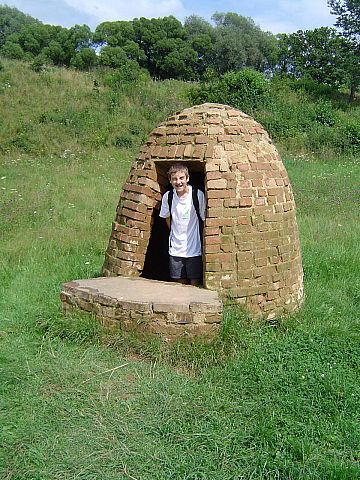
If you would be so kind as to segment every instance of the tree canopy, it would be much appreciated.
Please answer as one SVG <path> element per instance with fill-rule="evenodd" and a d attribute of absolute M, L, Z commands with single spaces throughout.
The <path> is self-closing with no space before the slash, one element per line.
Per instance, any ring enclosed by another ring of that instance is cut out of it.
<path fill-rule="evenodd" d="M 338 16 L 335 25 L 342 31 L 342 35 L 350 42 L 352 52 L 348 56 L 348 71 L 351 78 L 350 85 L 350 101 L 354 101 L 355 97 L 356 91 L 360 83 L 360 4 L 359 0 L 328 0 L 328 4 L 331 8 L 331 13 Z"/>
<path fill-rule="evenodd" d="M 70 28 L 44 24 L 12 7 L 0 6 L 0 54 L 7 57 L 35 62 L 38 67 L 47 64 L 59 65 L 81 69 L 89 69 L 99 65 L 109 68 L 131 70 L 146 69 L 152 77 L 163 79 L 172 78 L 187 80 L 205 80 L 249 68 L 271 77 L 278 72 L 296 79 L 309 78 L 317 82 L 335 87 L 350 86 L 352 100 L 360 82 L 360 0 L 327 0 L 332 13 L 337 16 L 336 25 L 338 29 L 324 27 L 275 36 L 270 32 L 263 31 L 252 19 L 233 12 L 215 12 L 211 23 L 196 15 L 191 15 L 182 23 L 173 16 L 158 18 L 135 18 L 129 21 L 105 21 L 98 25 L 93 33 L 87 25 L 76 25 Z"/>

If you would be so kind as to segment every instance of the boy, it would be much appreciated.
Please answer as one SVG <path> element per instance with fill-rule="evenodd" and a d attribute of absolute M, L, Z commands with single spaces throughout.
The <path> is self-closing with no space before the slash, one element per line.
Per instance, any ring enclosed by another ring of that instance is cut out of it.
<path fill-rule="evenodd" d="M 162 199 L 160 214 L 159 216 L 166 219 L 166 223 L 170 230 L 169 245 L 169 261 L 170 277 L 174 280 L 183 284 L 200 285 L 202 282 L 202 252 L 200 232 L 198 214 L 204 222 L 205 218 L 205 198 L 202 190 L 197 190 L 198 206 L 198 213 L 193 203 L 193 187 L 188 184 L 189 178 L 188 168 L 184 164 L 176 163 L 171 166 L 168 172 L 169 181 L 173 189 L 173 193 L 166 192 Z M 171 213 L 169 210 L 169 194 L 172 195 L 171 206 Z"/>

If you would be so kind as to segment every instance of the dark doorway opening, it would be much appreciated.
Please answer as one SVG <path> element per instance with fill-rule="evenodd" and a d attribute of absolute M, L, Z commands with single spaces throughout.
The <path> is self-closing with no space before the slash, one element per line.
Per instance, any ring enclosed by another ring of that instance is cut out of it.
<path fill-rule="evenodd" d="M 159 217 L 160 209 L 160 202 L 153 210 L 152 225 L 152 229 L 146 253 L 143 271 L 141 277 L 155 280 L 170 281 L 169 270 L 169 257 L 168 253 L 169 231 L 166 225 L 165 219 Z M 197 161 L 187 161 L 183 163 L 189 168 L 189 184 L 201 190 L 205 193 L 204 170 L 204 163 Z M 174 162 L 163 161 L 155 163 L 158 183 L 163 194 L 171 188 L 167 175 L 167 171 Z"/>

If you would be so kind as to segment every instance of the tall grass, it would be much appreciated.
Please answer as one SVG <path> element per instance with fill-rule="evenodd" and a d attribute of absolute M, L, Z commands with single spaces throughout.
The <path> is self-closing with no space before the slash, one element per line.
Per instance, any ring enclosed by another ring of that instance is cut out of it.
<path fill-rule="evenodd" d="M 0 230 L 0 403 L 1 407 L 0 478 L 16 480 L 51 479 L 181 479 L 354 480 L 360 477 L 359 426 L 360 293 L 359 218 L 359 166 L 356 158 L 336 157 L 330 162 L 295 153 L 284 159 L 296 194 L 305 276 L 305 306 L 299 313 L 274 323 L 250 322 L 242 312 L 226 307 L 221 335 L 212 342 L 181 342 L 171 345 L 128 336 L 105 334 L 94 319 L 80 313 L 65 317 L 60 313 L 59 286 L 64 281 L 99 275 L 120 190 L 143 133 L 130 133 L 139 123 L 144 134 L 170 113 L 187 104 L 181 95 L 186 86 L 171 82 L 147 84 L 115 93 L 99 80 L 99 91 L 93 91 L 92 75 L 56 70 L 47 73 L 49 86 L 43 88 L 43 78 L 28 70 L 26 65 L 4 61 L 0 85 L 6 75 L 13 82 L 2 94 L 0 106 L 1 129 L 0 184 L 1 205 Z M 68 113 L 71 108 L 81 125 L 76 128 L 53 121 L 34 122 L 43 112 Z M 11 141 L 22 117 L 24 124 L 36 125 L 28 138 L 34 151 Z M 111 131 L 105 144 L 92 143 L 106 124 Z M 106 100 L 118 94 L 116 113 L 108 110 Z M 92 116 L 99 115 L 99 125 L 87 123 L 86 107 Z M 114 145 L 115 136 L 132 139 L 123 145 Z"/>

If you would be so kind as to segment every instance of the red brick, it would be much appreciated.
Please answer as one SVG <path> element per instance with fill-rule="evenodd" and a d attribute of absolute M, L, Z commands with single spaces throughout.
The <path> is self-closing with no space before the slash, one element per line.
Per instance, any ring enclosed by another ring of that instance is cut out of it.
<path fill-rule="evenodd" d="M 220 244 L 206 244 L 205 242 L 204 250 L 205 254 L 214 253 L 219 253 L 220 251 Z"/>
<path fill-rule="evenodd" d="M 223 200 L 215 199 L 208 199 L 207 202 L 208 207 L 210 208 L 219 207 L 223 206 Z"/>
<path fill-rule="evenodd" d="M 194 142 L 194 136 L 190 135 L 181 135 L 179 138 L 179 143 L 186 144 L 193 144 Z"/>
<path fill-rule="evenodd" d="M 252 206 L 252 198 L 248 197 L 243 197 L 242 199 L 241 197 L 239 203 L 240 207 L 248 207 Z"/>
<path fill-rule="evenodd" d="M 182 158 L 184 155 L 185 146 L 183 145 L 179 145 L 177 146 L 176 147 L 176 152 L 175 157 L 178 158 Z"/>
<path fill-rule="evenodd" d="M 192 156 L 193 151 L 193 147 L 190 143 L 189 145 L 186 145 L 185 148 L 183 156 L 189 158 L 193 157 Z"/>
<path fill-rule="evenodd" d="M 213 125 L 219 125 L 221 123 L 221 119 L 218 117 L 212 117 L 208 116 L 207 121 L 208 124 Z"/>
<path fill-rule="evenodd" d="M 208 235 L 206 235 L 204 239 L 204 241 L 205 245 L 216 244 L 220 244 L 220 237 L 216 235 L 212 236 Z"/>
<path fill-rule="evenodd" d="M 167 158 L 174 158 L 177 150 L 177 146 L 175 145 L 173 145 L 168 148 Z"/>
<path fill-rule="evenodd" d="M 214 152 L 214 147 L 211 145 L 209 145 L 206 147 L 205 156 L 206 159 L 213 158 Z"/>
<path fill-rule="evenodd" d="M 145 221 L 146 217 L 145 214 L 141 213 L 122 207 L 121 210 L 121 215 L 132 219 L 141 221 L 141 222 Z"/>
<path fill-rule="evenodd" d="M 233 226 L 234 224 L 234 219 L 230 218 L 227 219 L 223 218 L 206 218 L 205 223 L 206 227 L 212 227 L 229 226 Z"/>
<path fill-rule="evenodd" d="M 231 245 L 233 244 L 221 244 L 221 250 L 224 252 L 229 253 L 234 251 L 235 245 L 236 244 Z M 206 253 L 210 253 L 212 252 L 208 252 Z"/>
<path fill-rule="evenodd" d="M 223 208 L 209 208 L 208 210 L 207 217 L 210 218 L 214 218 L 221 217 L 225 216 Z"/>
<path fill-rule="evenodd" d="M 227 183 L 225 179 L 221 178 L 221 179 L 212 180 L 208 180 L 207 183 L 207 188 L 210 189 L 226 189 L 227 187 Z"/>
<path fill-rule="evenodd" d="M 218 226 L 217 228 L 215 227 L 212 228 L 208 227 L 207 229 L 206 227 L 205 234 L 206 236 L 217 235 L 221 234 L 220 233 L 220 229 Z"/>
<path fill-rule="evenodd" d="M 230 207 L 228 208 L 238 207 L 239 205 L 239 199 L 235 198 L 231 198 L 229 199 L 225 199 L 224 202 L 224 207 Z"/>
<path fill-rule="evenodd" d="M 218 142 L 221 143 L 225 142 L 229 142 L 229 143 L 233 141 L 232 136 L 228 135 L 218 135 L 217 138 Z"/>
<path fill-rule="evenodd" d="M 210 199 L 215 198 L 220 199 L 229 198 L 234 195 L 232 191 L 223 189 L 224 190 L 211 190 L 207 192 L 207 197 Z"/>
<path fill-rule="evenodd" d="M 205 135 L 196 135 L 195 138 L 195 143 L 198 144 L 207 144 L 208 140 L 208 137 Z"/>
<path fill-rule="evenodd" d="M 205 154 L 205 148 L 207 148 L 203 145 L 198 145 L 194 147 L 192 155 L 192 158 L 197 159 L 203 159 Z"/>
<path fill-rule="evenodd" d="M 147 209 L 146 205 L 139 202 L 129 201 L 131 200 L 125 200 L 123 203 L 123 207 L 134 211 L 137 212 L 145 214 L 147 213 Z"/>
<path fill-rule="evenodd" d="M 149 187 L 155 191 L 158 192 L 160 192 L 160 187 L 158 183 L 148 178 L 140 177 L 138 180 L 139 185 L 144 185 Z"/>
<path fill-rule="evenodd" d="M 197 135 L 195 134 L 200 134 L 204 133 L 204 129 L 199 127 L 195 127 L 190 126 L 186 127 L 186 133 L 188 134 L 192 134 Z"/>
<path fill-rule="evenodd" d="M 220 163 L 212 161 L 214 162 L 206 162 L 205 165 L 205 170 L 206 172 L 213 171 L 219 171 L 220 169 L 219 164 Z"/>
<path fill-rule="evenodd" d="M 222 173 L 221 175 L 220 171 L 215 171 L 211 172 L 207 172 L 206 175 L 206 180 L 215 180 L 223 178 L 222 177 Z"/>

